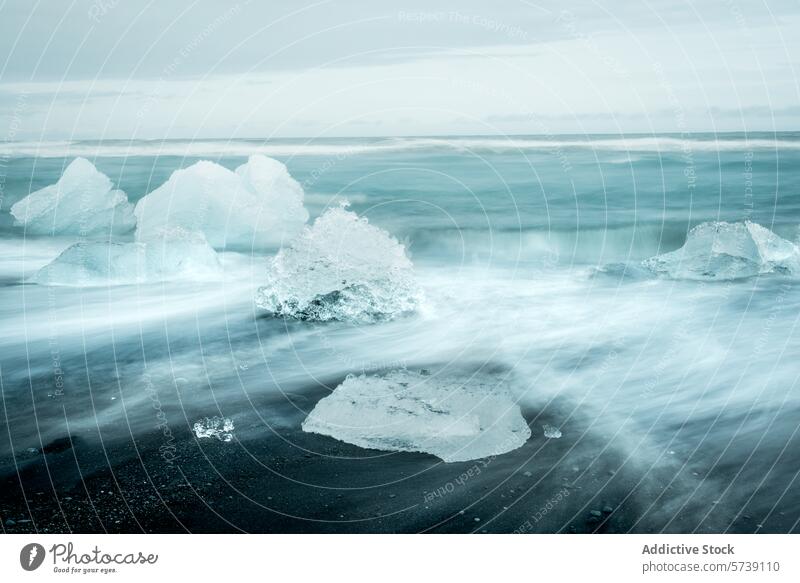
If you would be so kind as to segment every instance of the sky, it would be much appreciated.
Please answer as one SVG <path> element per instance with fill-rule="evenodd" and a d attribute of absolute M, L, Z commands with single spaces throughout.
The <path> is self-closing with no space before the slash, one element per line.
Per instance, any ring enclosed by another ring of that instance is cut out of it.
<path fill-rule="evenodd" d="M 761 131 L 800 130 L 800 2 L 763 0 L 526 1 L 522 0 L 398 1 L 355 0 L 289 1 L 145 0 L 0 0 L 0 129 L 6 140 L 243 138 L 434 135 Z"/>

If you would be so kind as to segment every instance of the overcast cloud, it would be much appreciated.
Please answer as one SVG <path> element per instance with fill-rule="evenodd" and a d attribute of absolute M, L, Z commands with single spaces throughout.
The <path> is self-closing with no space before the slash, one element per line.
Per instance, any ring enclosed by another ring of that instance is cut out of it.
<path fill-rule="evenodd" d="M 267 2 L 77 0 L 60 2 L 8 0 L 0 4 L 0 120 L 15 139 L 250 137 L 599 132 L 791 130 L 799 127 L 800 5 L 796 2 L 730 1 L 570 2 L 526 2 L 522 0 L 388 3 L 371 1 Z"/>

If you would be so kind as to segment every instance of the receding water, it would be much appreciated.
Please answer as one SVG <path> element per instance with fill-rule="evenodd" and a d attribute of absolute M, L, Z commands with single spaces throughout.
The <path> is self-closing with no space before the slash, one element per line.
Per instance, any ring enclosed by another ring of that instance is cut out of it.
<path fill-rule="evenodd" d="M 755 221 L 788 241 L 797 242 L 800 223 L 800 137 L 797 133 L 645 138 L 469 138 L 256 142 L 5 144 L 5 188 L 0 220 L 0 371 L 3 409 L 0 454 L 7 468 L 17 454 L 72 434 L 97 447 L 161 435 L 158 425 L 163 418 L 176 436 L 186 434 L 198 419 L 217 416 L 233 419 L 236 439 L 267 439 L 297 426 L 297 418 L 274 404 L 283 399 L 305 417 L 317 398 L 301 398 L 310 387 L 336 386 L 345 375 L 402 368 L 459 371 L 480 368 L 505 371 L 537 439 L 543 434 L 539 411 L 564 434 L 560 441 L 601 455 L 610 446 L 618 453 L 622 470 L 644 482 L 668 467 L 676 482 L 640 504 L 642 511 L 629 529 L 677 529 L 669 521 L 684 508 L 703 508 L 692 528 L 751 530 L 771 519 L 774 531 L 797 530 L 800 511 L 797 477 L 800 467 L 799 429 L 800 281 L 789 274 L 769 274 L 719 283 L 632 276 L 627 269 L 595 269 L 607 265 L 628 265 L 683 246 L 689 229 L 705 221 Z M 53 183 L 76 154 L 88 157 L 134 202 L 164 182 L 174 170 L 207 158 L 232 169 L 258 150 L 283 161 L 304 188 L 312 220 L 340 200 L 405 244 L 426 299 L 420 313 L 393 321 L 367 325 L 303 322 L 270 318 L 254 307 L 253 297 L 266 276 L 268 254 L 224 253 L 225 278 L 219 282 L 176 282 L 110 287 L 48 287 L 23 282 L 76 239 L 25 237 L 8 213 L 9 206 L 31 191 Z M 338 481 L 296 472 L 291 478 L 325 489 Z M 557 462 L 573 466 L 568 446 Z M 369 476 L 360 476 L 352 487 L 369 487 Z M 754 516 L 749 525 L 739 523 L 742 512 Z M 592 472 L 590 462 L 580 464 L 580 472 Z M 236 440 L 219 447 L 244 447 Z"/>

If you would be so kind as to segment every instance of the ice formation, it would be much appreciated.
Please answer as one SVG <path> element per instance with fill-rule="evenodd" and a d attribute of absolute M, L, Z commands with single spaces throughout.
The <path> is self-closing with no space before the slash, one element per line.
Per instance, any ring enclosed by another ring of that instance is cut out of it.
<path fill-rule="evenodd" d="M 403 245 L 387 233 L 342 206 L 330 209 L 318 218 L 311 227 L 306 227 L 289 247 L 284 247 L 272 261 L 268 274 L 267 285 L 259 289 L 256 298 L 256 305 L 277 315 L 301 319 L 322 321 L 337 320 L 361 323 L 389 320 L 416 310 L 421 300 L 421 293 L 414 278 L 413 267 Z"/>
<path fill-rule="evenodd" d="M 123 191 L 114 189 L 110 179 L 96 169 L 92 163 L 84 158 L 77 158 L 70 163 L 57 183 L 36 191 L 14 204 L 10 210 L 17 226 L 24 226 L 28 234 L 53 234 L 108 235 L 128 232 L 136 226 L 132 207 Z"/>
<path fill-rule="evenodd" d="M 303 431 L 325 435 L 361 447 L 381 450 L 430 453 L 447 462 L 464 461 L 502 454 L 522 446 L 530 436 L 531 432 L 505 384 L 495 376 L 481 374 L 443 377 L 426 375 L 405 370 L 396 370 L 384 376 L 350 376 L 329 395 L 320 401 L 302 424 Z"/>
<path fill-rule="evenodd" d="M 42 285 L 93 286 L 134 284 L 173 280 L 206 280 L 219 278 L 222 270 L 217 254 L 200 235 L 176 230 L 145 242 L 118 243 L 114 242 L 80 242 L 69 247 L 51 262 L 37 272 L 34 281 Z"/>
<path fill-rule="evenodd" d="M 711 222 L 698 225 L 689 232 L 686 243 L 680 249 L 645 260 L 643 266 L 656 274 L 678 279 L 713 280 L 729 280 L 749 277 L 772 272 L 793 274 L 800 272 L 800 251 L 795 244 L 776 235 L 771 231 L 753 222 L 746 221 L 741 223 Z"/>
<path fill-rule="evenodd" d="M 230 442 L 233 437 L 234 424 L 231 419 L 218 416 L 215 416 L 210 418 L 206 417 L 194 423 L 193 430 L 197 438 L 216 438 L 221 441 L 226 442 Z"/>
<path fill-rule="evenodd" d="M 550 425 L 544 424 L 543 429 L 544 437 L 551 439 L 557 439 L 562 437 L 561 431 L 556 427 Z"/>
<path fill-rule="evenodd" d="M 185 169 L 175 171 L 165 183 L 141 199 L 134 208 L 137 221 L 136 240 L 147 240 L 162 230 L 177 227 L 190 231 L 201 232 L 214 248 L 257 249 L 276 247 L 291 239 L 301 230 L 309 216 L 303 204 L 304 193 L 300 184 L 291 177 L 285 165 L 262 155 L 255 155 L 233 172 L 211 161 L 201 161 Z"/>

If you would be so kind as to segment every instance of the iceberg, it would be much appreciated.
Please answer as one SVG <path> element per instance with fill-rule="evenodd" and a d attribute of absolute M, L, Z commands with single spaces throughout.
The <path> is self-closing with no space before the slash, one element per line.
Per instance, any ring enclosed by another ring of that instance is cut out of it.
<path fill-rule="evenodd" d="M 58 182 L 30 194 L 12 206 L 10 211 L 15 219 L 15 225 L 25 227 L 27 234 L 74 235 L 87 236 L 121 234 L 132 230 L 136 226 L 132 207 L 123 191 L 114 189 L 111 180 L 104 174 L 98 171 L 92 163 L 84 158 L 76 158 L 67 167 Z"/>
<path fill-rule="evenodd" d="M 257 306 L 276 315 L 304 320 L 327 321 L 336 320 L 357 323 L 370 323 L 387 320 L 412 312 L 419 306 L 422 296 L 414 277 L 412 264 L 406 253 L 405 247 L 389 234 L 342 206 L 332 208 L 316 219 L 312 227 L 306 227 L 290 246 L 282 249 L 271 262 L 268 273 L 267 285 L 259 288 L 256 298 Z"/>
<path fill-rule="evenodd" d="M 395 370 L 384 376 L 350 376 L 329 395 L 320 401 L 302 424 L 302 431 L 324 435 L 364 448 L 390 451 L 431 453 L 446 462 L 467 461 L 506 453 L 522 446 L 532 433 L 504 382 L 495 376 L 484 374 L 456 376 L 430 376 L 406 370 Z"/>
<path fill-rule="evenodd" d="M 795 244 L 780 237 L 768 229 L 749 221 L 740 223 L 712 222 L 700 224 L 689 231 L 686 243 L 680 249 L 645 260 L 641 265 L 655 274 L 677 279 L 720 281 L 745 278 L 768 273 L 794 274 L 800 272 L 800 250 Z"/>
<path fill-rule="evenodd" d="M 83 286 L 101 286 L 135 284 L 175 280 L 212 280 L 221 278 L 222 269 L 217 254 L 200 235 L 175 230 L 145 242 L 118 243 L 114 242 L 81 242 L 71 245 L 50 263 L 38 271 L 33 282 L 43 285 Z"/>
<path fill-rule="evenodd" d="M 202 233 L 211 246 L 217 249 L 252 249 L 275 248 L 299 233 L 308 219 L 308 213 L 303 204 L 304 193 L 300 184 L 291 177 L 285 165 L 278 161 L 261 155 L 254 155 L 234 172 L 211 161 L 200 161 L 188 168 L 175 171 L 165 183 L 141 199 L 134 208 L 137 221 L 136 240 L 146 240 L 166 229 L 178 228 Z"/>

